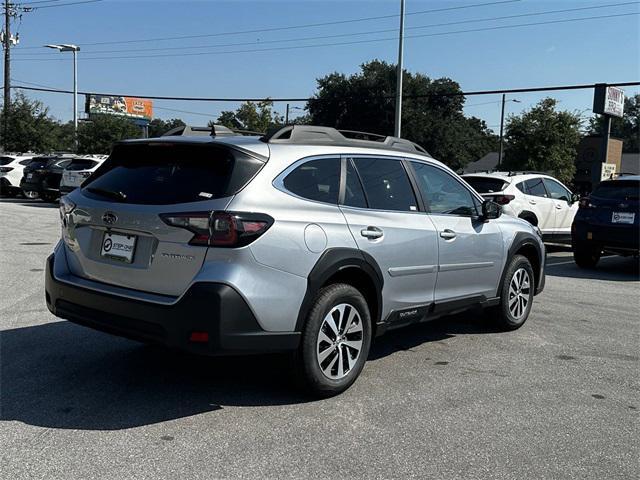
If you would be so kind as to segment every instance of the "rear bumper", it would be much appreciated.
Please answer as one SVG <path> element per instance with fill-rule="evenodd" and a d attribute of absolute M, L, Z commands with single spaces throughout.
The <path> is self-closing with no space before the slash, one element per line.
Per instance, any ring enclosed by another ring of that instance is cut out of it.
<path fill-rule="evenodd" d="M 597 225 L 581 220 L 576 219 L 572 226 L 572 243 L 574 246 L 578 243 L 591 245 L 596 248 L 626 255 L 634 254 L 638 254 L 640 250 L 640 231 L 637 225 L 615 225 L 607 226 Z"/>
<path fill-rule="evenodd" d="M 54 267 L 55 256 L 51 255 L 47 260 L 45 285 L 47 307 L 56 316 L 87 327 L 136 340 L 164 345 L 168 347 L 204 355 L 242 354 L 293 350 L 297 348 L 300 338 L 300 332 L 267 332 L 261 329 L 250 309 L 242 298 L 232 287 L 223 284 L 202 282 L 192 285 L 179 301 L 170 305 L 162 305 L 98 292 L 66 283 L 55 278 Z M 193 332 L 206 332 L 209 339 L 205 342 L 191 342 L 190 337 Z"/>

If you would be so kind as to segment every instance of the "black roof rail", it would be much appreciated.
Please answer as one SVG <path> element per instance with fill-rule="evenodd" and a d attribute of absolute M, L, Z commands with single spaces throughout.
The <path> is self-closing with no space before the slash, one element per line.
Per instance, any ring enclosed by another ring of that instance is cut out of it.
<path fill-rule="evenodd" d="M 522 175 L 527 174 L 535 174 L 546 175 L 550 175 L 550 173 L 549 172 L 537 171 L 508 171 L 508 176 Z"/>
<path fill-rule="evenodd" d="M 301 125 L 287 125 L 270 131 L 260 139 L 266 143 L 281 144 L 320 145 L 327 145 L 357 147 L 387 149 L 430 155 L 424 148 L 417 144 L 408 140 L 396 137 L 379 135 L 372 133 L 347 130 L 338 130 L 332 127 Z"/>

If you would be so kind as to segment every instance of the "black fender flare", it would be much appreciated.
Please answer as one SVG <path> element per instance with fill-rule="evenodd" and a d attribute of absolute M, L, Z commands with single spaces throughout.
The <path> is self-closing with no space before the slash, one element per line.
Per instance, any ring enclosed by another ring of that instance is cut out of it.
<path fill-rule="evenodd" d="M 540 245 L 540 241 L 536 234 L 522 231 L 517 232 L 508 251 L 506 259 L 501 276 L 497 294 L 498 298 L 502 291 L 508 266 L 511 260 L 520 249 L 525 246 L 532 246 L 537 253 L 539 265 L 538 266 L 538 271 L 534 272 L 536 276 L 535 281 L 535 295 L 541 292 L 544 286 L 544 271 L 546 260 L 546 253 Z M 531 266 L 535 269 L 535 265 Z"/>
<path fill-rule="evenodd" d="M 537 226 L 539 222 L 537 215 L 533 212 L 529 210 L 523 210 L 518 216 L 518 218 L 528 221 L 526 217 L 533 217 L 536 221 L 535 226 Z"/>
<path fill-rule="evenodd" d="M 374 258 L 370 254 L 354 248 L 331 248 L 324 251 L 307 277 L 307 288 L 298 315 L 295 328 L 296 333 L 302 331 L 306 317 L 320 288 L 334 275 L 347 268 L 357 268 L 366 274 L 375 286 L 378 316 L 380 316 L 382 307 L 382 291 L 384 284 L 384 278 L 381 270 Z M 372 323 L 375 324 L 381 319 L 372 317 Z"/>

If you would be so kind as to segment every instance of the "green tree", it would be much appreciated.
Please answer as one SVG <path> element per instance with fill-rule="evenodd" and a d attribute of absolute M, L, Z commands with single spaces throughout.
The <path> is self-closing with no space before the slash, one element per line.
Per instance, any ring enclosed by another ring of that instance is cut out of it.
<path fill-rule="evenodd" d="M 64 144 L 64 132 L 59 122 L 49 116 L 49 110 L 40 101 L 28 99 L 23 93 L 18 92 L 14 97 L 8 109 L 2 111 L 2 120 L 7 122 L 5 135 L 4 123 L 0 129 L 1 140 L 5 151 L 13 151 L 24 152 L 28 151 L 45 152 L 67 148 L 69 146 Z"/>
<path fill-rule="evenodd" d="M 81 123 L 78 129 L 78 153 L 87 154 L 109 154 L 114 143 L 121 140 L 131 138 L 140 138 L 142 133 L 141 128 L 132 123 L 132 121 L 124 117 L 120 117 L 111 115 L 94 115 L 90 121 Z"/>
<path fill-rule="evenodd" d="M 622 118 L 613 117 L 611 124 L 611 136 L 619 138 L 623 141 L 623 152 L 640 152 L 640 130 L 639 126 L 640 112 L 640 94 L 636 94 L 632 96 L 625 98 L 624 107 L 624 112 Z M 603 116 L 599 116 L 590 118 L 589 133 L 598 135 L 602 135 L 604 122 Z"/>
<path fill-rule="evenodd" d="M 557 100 L 545 98 L 529 111 L 524 113 L 520 116 L 510 115 L 506 123 L 504 167 L 514 170 L 529 170 L 550 172 L 564 183 L 571 183 L 575 170 L 574 164 L 581 135 L 580 130 L 581 122 L 579 114 L 563 111 L 556 111 Z"/>
<path fill-rule="evenodd" d="M 166 121 L 158 118 L 154 118 L 149 124 L 148 129 L 150 138 L 160 137 L 165 133 L 170 130 L 177 127 L 183 126 L 186 124 L 181 119 L 175 118 L 167 120 Z"/>
<path fill-rule="evenodd" d="M 284 120 L 282 116 L 273 110 L 273 102 L 268 100 L 257 102 L 245 102 L 235 111 L 223 111 L 220 115 L 215 123 L 220 124 L 232 129 L 246 130 L 258 132 L 265 132 L 269 129 L 283 124 Z"/>
<path fill-rule="evenodd" d="M 403 99 L 402 136 L 423 146 L 436 158 L 457 169 L 495 149 L 496 138 L 481 119 L 464 117 L 463 110 L 465 99 L 457 82 L 447 78 L 433 79 L 419 73 L 413 74 L 405 71 L 403 79 L 403 95 L 420 97 Z M 361 72 L 348 76 L 335 72 L 317 80 L 318 92 L 307 104 L 311 124 L 330 126 L 341 129 L 363 131 L 385 135 L 392 135 L 394 130 L 396 66 L 382 61 L 375 60 L 361 65 Z"/>

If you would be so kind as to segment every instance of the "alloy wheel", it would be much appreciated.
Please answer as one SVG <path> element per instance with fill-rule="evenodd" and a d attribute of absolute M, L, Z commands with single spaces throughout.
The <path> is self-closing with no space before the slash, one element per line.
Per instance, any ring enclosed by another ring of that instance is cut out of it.
<path fill-rule="evenodd" d="M 531 299 L 531 285 L 529 273 L 523 268 L 519 268 L 513 275 L 509 286 L 508 301 L 508 307 L 511 314 L 517 321 L 525 315 L 527 307 Z"/>
<path fill-rule="evenodd" d="M 353 305 L 342 303 L 332 308 L 330 312 L 324 318 L 318 335 L 316 352 L 318 364 L 324 375 L 333 380 L 339 380 L 347 376 L 355 366 L 363 346 L 363 328 L 361 315 Z"/>

